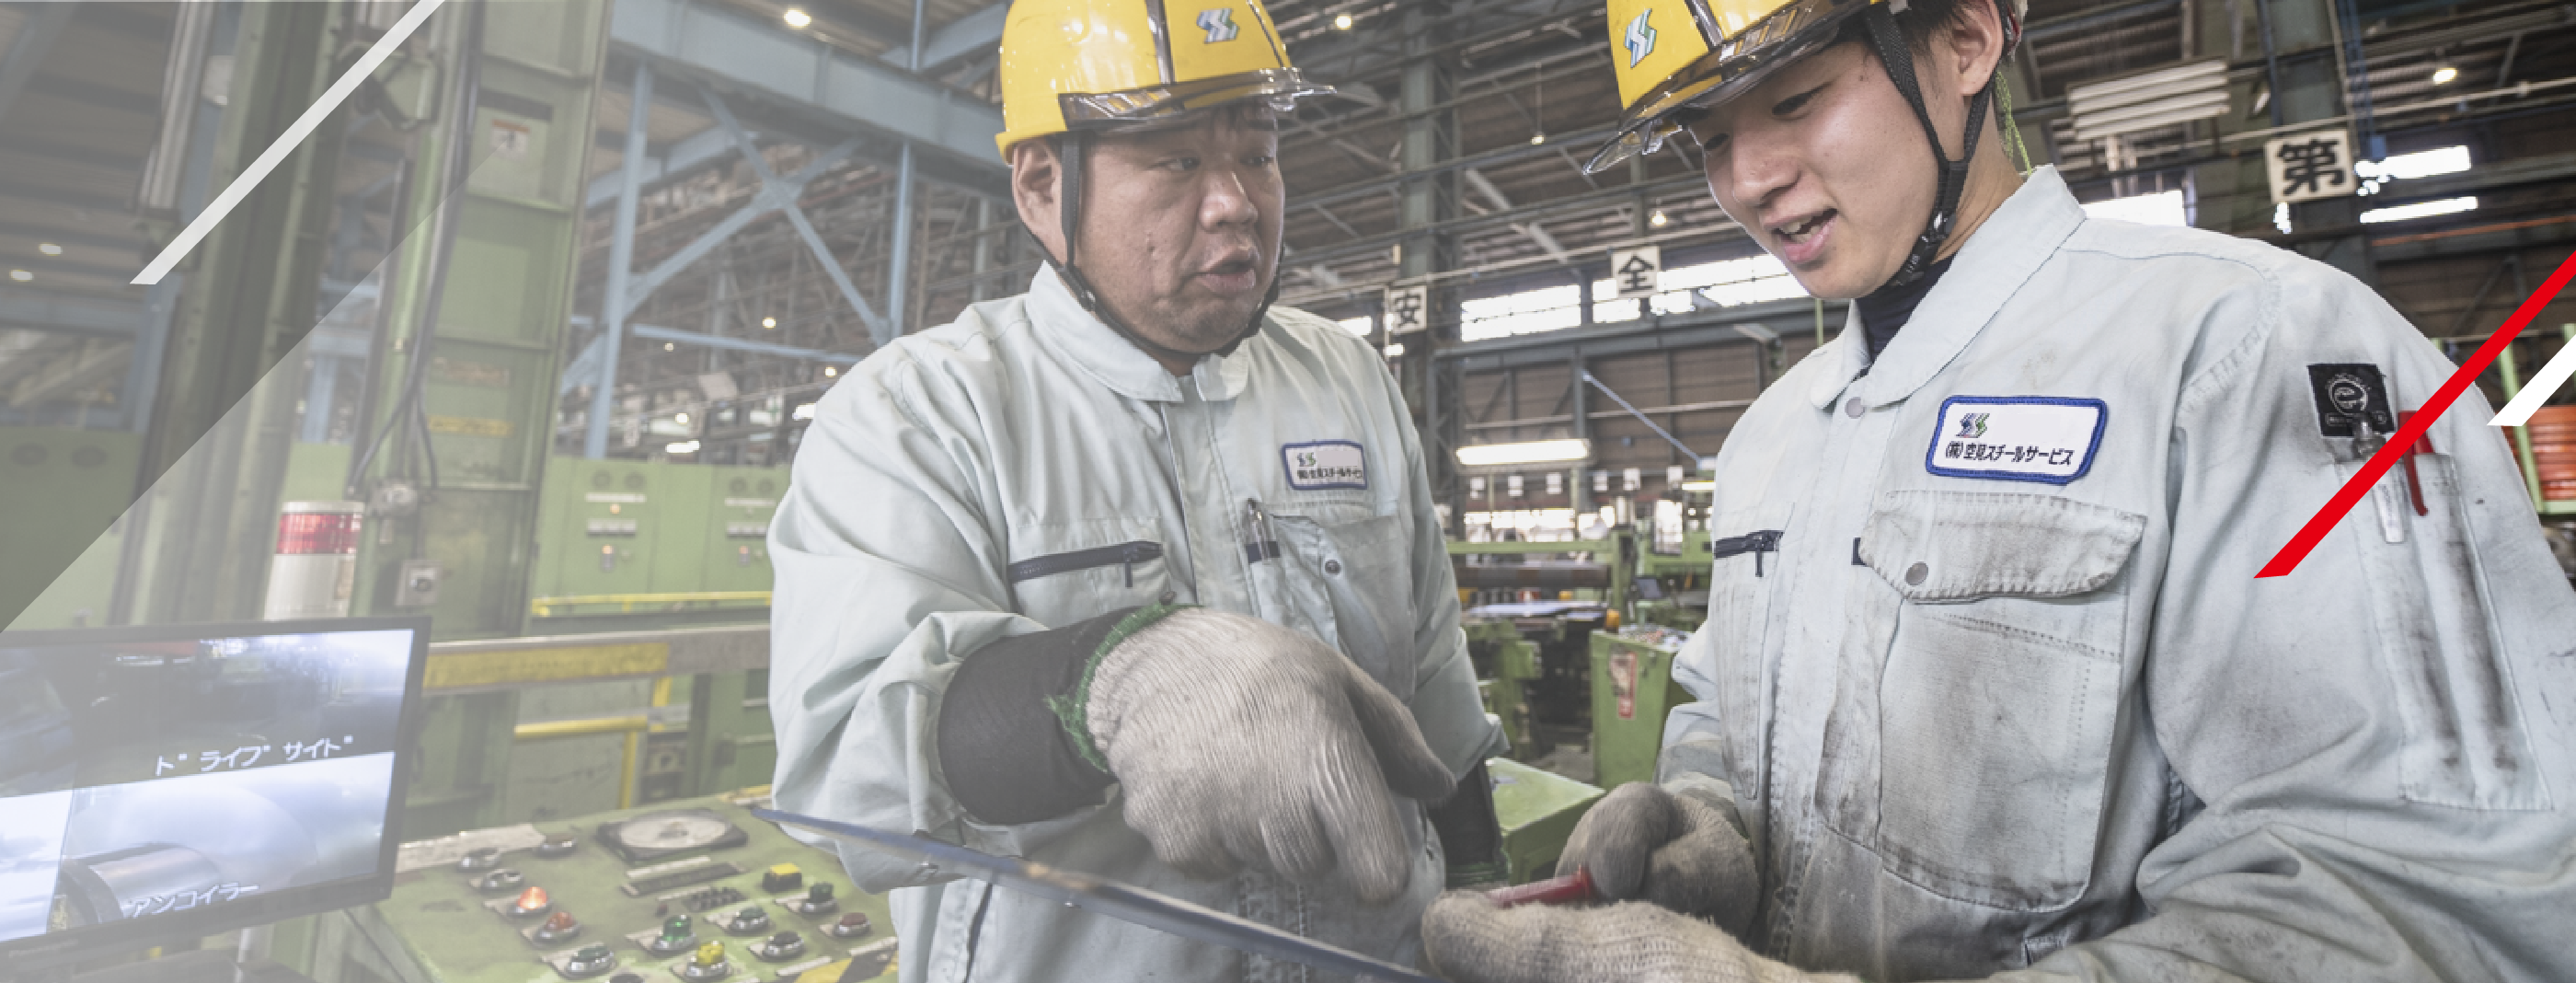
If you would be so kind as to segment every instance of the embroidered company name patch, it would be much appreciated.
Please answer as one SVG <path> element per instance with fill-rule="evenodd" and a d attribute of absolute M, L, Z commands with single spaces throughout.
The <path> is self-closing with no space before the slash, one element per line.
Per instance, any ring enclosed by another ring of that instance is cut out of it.
<path fill-rule="evenodd" d="M 1281 449 L 1283 466 L 1291 488 L 1298 490 L 1320 490 L 1341 489 L 1364 490 L 1368 487 L 1365 466 L 1365 454 L 1361 444 L 1349 441 L 1329 440 L 1285 445 Z"/>
<path fill-rule="evenodd" d="M 2107 420 L 2107 404 L 2100 400 L 2047 397 L 1992 397 L 1954 396 L 1944 401 L 1927 458 L 1927 470 L 1933 474 L 1953 477 L 2068 484 L 2088 472 Z"/>

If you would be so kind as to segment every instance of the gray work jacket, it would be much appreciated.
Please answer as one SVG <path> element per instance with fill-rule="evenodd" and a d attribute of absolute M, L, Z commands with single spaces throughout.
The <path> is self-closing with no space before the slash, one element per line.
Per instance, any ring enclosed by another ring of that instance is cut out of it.
<path fill-rule="evenodd" d="M 1718 457 L 1710 618 L 1675 672 L 1697 699 L 1670 716 L 1659 778 L 1731 795 L 1762 860 L 1765 896 L 1754 947 L 1807 968 L 1850 970 L 1877 982 L 2006 974 L 2013 980 L 2576 980 L 2576 598 L 2552 561 L 2506 443 L 2474 389 L 2436 423 L 2411 480 L 2398 468 L 2287 577 L 2254 575 L 2360 466 L 2359 421 L 2385 433 L 2440 386 L 2455 367 L 2374 293 L 2344 274 L 2275 247 L 2208 232 L 2088 219 L 2052 169 L 2041 168 L 1980 228 L 1874 365 L 1854 324 L 1783 376 L 1741 418 Z"/>
<path fill-rule="evenodd" d="M 1433 749 L 1460 775 L 1502 745 L 1482 710 L 1458 621 L 1458 600 L 1413 428 L 1388 370 L 1367 343 L 1314 316 L 1279 307 L 1232 356 L 1203 358 L 1189 377 L 1175 377 L 1078 306 L 1052 270 L 1042 270 L 1027 295 L 971 306 L 954 323 L 904 338 L 868 358 L 819 402 L 770 533 L 776 574 L 770 707 L 780 744 L 775 789 L 780 807 L 887 829 L 924 832 L 968 846 L 1132 883 L 1393 960 L 1415 958 L 1419 912 L 1440 889 L 1444 866 L 1419 808 L 1404 802 L 1416 860 L 1406 896 L 1381 908 L 1361 905 L 1341 880 L 1307 886 L 1251 872 L 1221 882 L 1191 880 L 1157 861 L 1144 838 L 1123 823 L 1115 791 L 1105 805 L 1037 824 L 989 827 L 970 819 L 944 788 L 936 755 L 936 709 L 959 659 L 1000 638 L 1070 624 L 1165 596 L 1296 627 L 1338 648 L 1409 705 Z M 840 856 L 862 889 L 893 892 L 903 983 L 1077 981 L 1306 980 L 1300 967 L 1271 963 L 969 881 L 924 877 L 909 864 L 850 846 Z"/>

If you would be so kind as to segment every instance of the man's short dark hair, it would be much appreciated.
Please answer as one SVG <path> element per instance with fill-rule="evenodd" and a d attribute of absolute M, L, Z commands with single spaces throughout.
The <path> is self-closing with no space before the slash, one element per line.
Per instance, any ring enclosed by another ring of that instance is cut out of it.
<path fill-rule="evenodd" d="M 1929 54 L 1933 31 L 1946 24 L 1964 26 L 1971 23 L 1972 4 L 1994 5 L 1997 0 L 1910 0 L 1906 11 L 1895 16 L 1895 20 L 1910 46 L 1919 54 Z M 1851 38 L 1865 37 L 1855 20 Z"/>

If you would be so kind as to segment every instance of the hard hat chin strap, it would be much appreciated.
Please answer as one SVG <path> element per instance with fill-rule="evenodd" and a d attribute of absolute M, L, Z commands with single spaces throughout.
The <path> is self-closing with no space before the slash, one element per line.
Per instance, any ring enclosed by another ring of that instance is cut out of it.
<path fill-rule="evenodd" d="M 1080 306 L 1137 348 L 1161 361 L 1193 363 L 1206 354 L 1175 349 L 1147 339 L 1111 311 L 1074 262 L 1085 197 L 1087 160 L 1092 142 L 1088 133 L 1076 130 L 1053 137 L 1062 177 L 1059 206 L 1064 255 L 1059 262 L 1031 228 L 1031 237 L 1056 265 L 1060 276 Z M 1258 332 L 1268 309 L 1278 296 L 1280 284 L 1275 276 L 1272 286 L 1241 332 L 1212 353 L 1220 357 L 1230 356 L 1243 342 Z"/>
<path fill-rule="evenodd" d="M 1985 85 L 1971 98 L 1961 159 L 1949 161 L 1915 75 L 1912 52 L 1885 4 L 1874 4 L 1862 16 L 1874 47 L 1890 78 L 1912 108 L 1929 140 L 1939 171 L 1936 198 L 1925 229 L 1898 270 L 1884 286 L 1905 286 L 1920 278 L 1933 264 L 1955 225 L 1957 210 L 1970 170 L 1993 85 Z"/>

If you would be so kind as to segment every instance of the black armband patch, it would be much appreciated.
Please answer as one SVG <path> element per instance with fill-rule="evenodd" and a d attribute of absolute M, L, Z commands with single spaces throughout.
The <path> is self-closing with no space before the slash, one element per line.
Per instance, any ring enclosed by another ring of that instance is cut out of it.
<path fill-rule="evenodd" d="M 2313 398 L 2318 415 L 2321 435 L 2328 437 L 2355 437 L 2357 422 L 2365 422 L 2373 432 L 2384 438 L 2397 430 L 2394 406 L 2382 372 L 2376 365 L 2367 363 L 2320 363 L 2308 365 Z"/>
<path fill-rule="evenodd" d="M 1077 624 L 995 642 L 964 657 L 942 698 L 936 736 L 938 760 L 950 794 L 980 823 L 1012 825 L 1052 819 L 1098 803 L 1113 777 L 1083 756 L 1049 701 L 1074 694 L 1095 653 L 1133 608 L 1117 610 Z"/>

